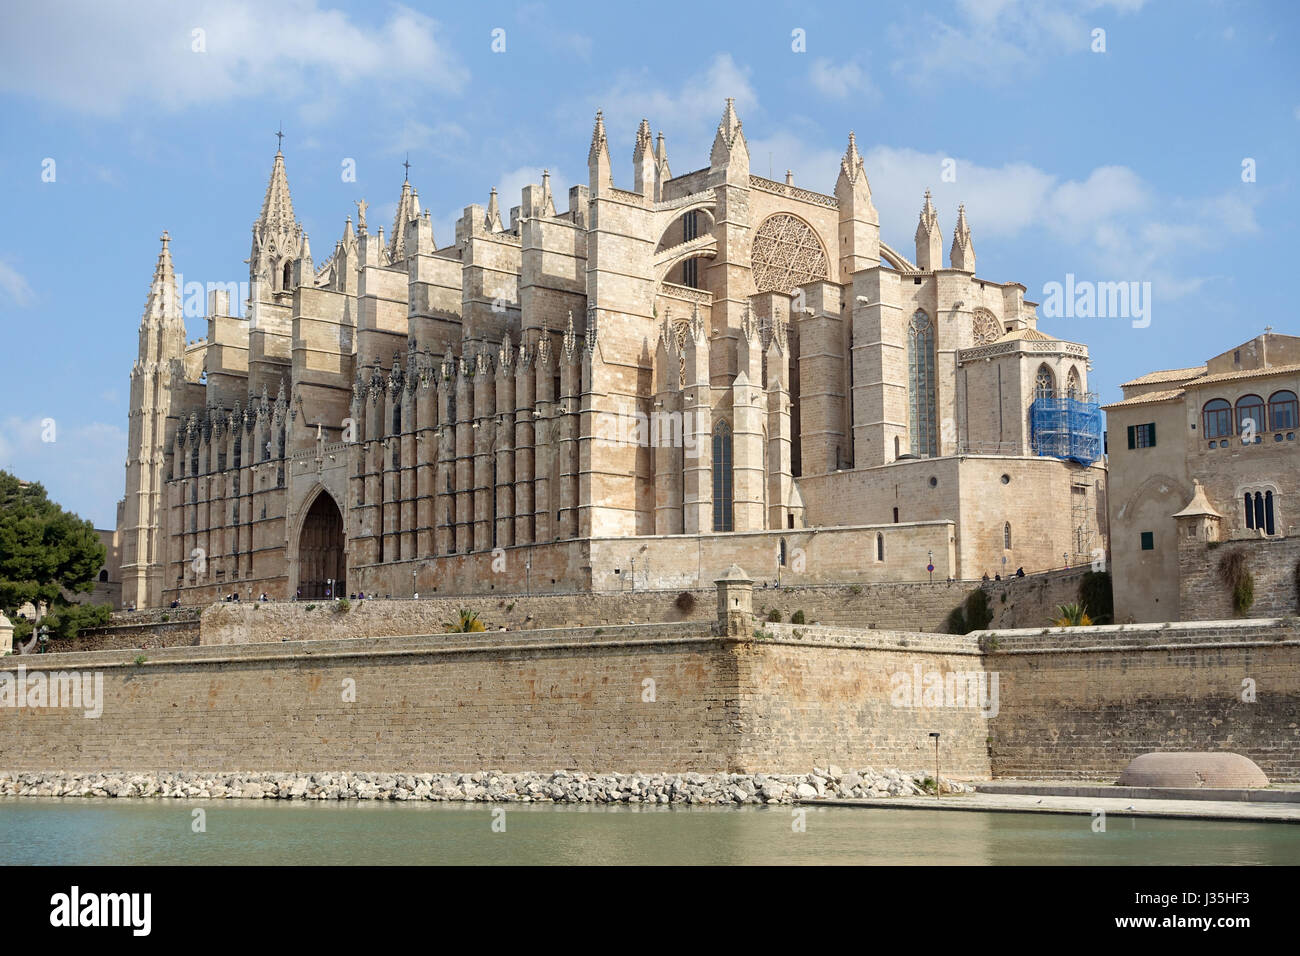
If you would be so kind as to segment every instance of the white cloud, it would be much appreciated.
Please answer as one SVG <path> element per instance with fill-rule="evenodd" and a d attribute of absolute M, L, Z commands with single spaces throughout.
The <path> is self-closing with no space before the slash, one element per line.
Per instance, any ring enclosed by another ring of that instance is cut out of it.
<path fill-rule="evenodd" d="M 0 259 L 0 288 L 14 304 L 20 307 L 25 307 L 34 301 L 35 296 L 25 277 L 14 268 L 4 261 Z"/>
<path fill-rule="evenodd" d="M 1005 83 L 1036 70 L 1053 56 L 1090 51 L 1091 30 L 1104 24 L 1096 18 L 1113 13 L 1127 14 L 1140 10 L 1145 0 L 1065 0 L 1061 3 L 1044 3 L 1039 0 L 959 0 L 955 7 L 955 18 L 952 23 L 929 13 L 912 15 L 887 29 L 887 36 L 892 46 L 901 51 L 890 68 L 919 85 L 932 85 L 957 73 L 967 82 L 976 79 L 996 84 Z"/>
<path fill-rule="evenodd" d="M 237 0 L 193 10 L 166 0 L 146 0 L 120 5 L 81 0 L 52 0 L 38 5 L 21 5 L 7 11 L 5 29 L 0 35 L 0 88 L 81 111 L 113 115 L 135 101 L 174 110 L 196 104 L 270 95 L 281 103 L 331 87 L 379 83 L 454 93 L 464 88 L 469 74 L 439 35 L 438 23 L 424 14 L 397 5 L 382 24 L 372 27 L 355 22 L 343 11 L 324 8 L 315 0 L 286 0 L 271 7 L 255 0 Z M 200 36 L 205 52 L 193 50 Z"/>
<path fill-rule="evenodd" d="M 810 82 L 817 91 L 830 98 L 843 99 L 851 96 L 862 97 L 875 97 L 879 92 L 864 69 L 856 62 L 836 64 L 825 58 L 813 59 L 809 74 Z"/>
<path fill-rule="evenodd" d="M 1257 233 L 1254 193 L 1235 190 L 1209 197 L 1162 197 L 1132 169 L 1120 166 L 1099 166 L 1081 180 L 1063 180 L 1030 164 L 1015 163 L 989 168 L 959 157 L 878 146 L 863 156 L 882 225 L 882 238 L 910 259 L 914 253 L 914 231 L 925 188 L 932 191 L 947 249 L 959 204 L 964 202 L 978 255 L 982 241 L 1041 235 L 1061 245 L 1068 257 L 1061 271 L 1110 279 L 1152 281 L 1155 294 L 1164 302 L 1198 292 L 1218 276 L 1201 272 L 1225 237 Z M 943 182 L 941 175 L 945 159 L 955 159 L 956 182 Z M 810 188 L 828 191 L 823 185 L 804 183 Z"/>
<path fill-rule="evenodd" d="M 50 498 L 64 508 L 92 521 L 99 528 L 113 528 L 116 519 L 115 506 L 123 493 L 127 435 L 123 428 L 100 422 L 73 423 L 56 416 L 24 417 L 10 415 L 0 422 L 0 467 L 23 479 L 43 483 Z M 44 420 L 49 417 L 54 419 L 54 441 L 42 441 L 43 434 L 48 435 Z"/>

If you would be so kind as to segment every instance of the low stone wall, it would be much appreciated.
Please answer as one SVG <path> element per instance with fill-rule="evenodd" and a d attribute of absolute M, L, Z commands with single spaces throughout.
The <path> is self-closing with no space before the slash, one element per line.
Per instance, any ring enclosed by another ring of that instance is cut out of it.
<path fill-rule="evenodd" d="M 73 708 L 0 707 L 0 770 L 313 771 L 330 768 L 399 772 L 444 772 L 495 767 L 508 772 L 557 767 L 576 771 L 803 772 L 810 766 L 926 766 L 930 730 L 943 731 L 945 774 L 984 778 L 989 772 L 984 721 L 968 713 L 892 706 L 888 691 L 895 671 L 969 668 L 977 647 L 972 639 L 884 632 L 742 638 L 718 637 L 709 624 L 690 623 L 498 633 L 170 648 L 142 655 L 121 651 L 44 655 L 22 661 L 29 671 L 101 674 L 102 715 L 94 719 Z"/>
<path fill-rule="evenodd" d="M 221 603 L 203 610 L 202 640 L 205 645 L 312 639 L 396 636 L 441 632 L 462 607 L 477 612 L 488 631 L 578 626 L 583 627 L 715 620 L 717 595 L 715 589 L 685 591 L 634 591 L 579 594 L 425 597 L 418 601 L 353 600 L 345 613 L 332 602 Z M 753 598 L 754 614 L 762 622 L 774 611 L 785 624 L 799 611 L 806 622 L 874 629 L 942 633 L 949 613 L 977 586 L 987 589 L 995 628 L 1044 625 L 1058 604 L 1076 601 L 1079 583 L 1087 568 L 988 582 L 949 582 L 836 586 L 756 587 Z M 690 595 L 684 611 L 677 603 L 682 592 Z"/>
<path fill-rule="evenodd" d="M 1300 781 L 1300 632 L 1292 620 L 1137 625 L 984 632 L 976 634 L 989 649 L 984 667 L 999 674 L 1000 711 L 991 722 L 990 757 L 994 777 L 1114 780 L 1134 756 L 1153 751 L 1230 751 L 1249 757 L 1275 782 Z"/>
<path fill-rule="evenodd" d="M 1297 585 L 1297 566 L 1300 561 L 1300 537 L 1275 537 L 1224 541 L 1215 547 L 1193 546 L 1180 541 L 1180 617 L 1186 621 L 1227 619 L 1234 616 L 1231 591 L 1218 569 L 1221 561 L 1228 551 L 1239 549 L 1245 554 L 1246 564 L 1254 580 L 1254 602 L 1244 617 L 1253 618 L 1276 618 L 1300 613 L 1300 589 Z"/>
<path fill-rule="evenodd" d="M 147 649 L 196 645 L 200 643 L 200 619 L 195 613 L 186 620 L 170 622 L 111 625 L 106 627 L 84 629 L 72 638 L 58 641 L 56 649 L 59 653 L 124 649 Z"/>

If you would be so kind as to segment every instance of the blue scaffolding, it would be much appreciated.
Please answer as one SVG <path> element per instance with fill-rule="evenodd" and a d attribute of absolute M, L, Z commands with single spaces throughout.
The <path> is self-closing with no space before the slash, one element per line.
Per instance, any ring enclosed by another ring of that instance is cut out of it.
<path fill-rule="evenodd" d="M 1071 460 L 1086 466 L 1101 458 L 1101 412 L 1094 394 L 1080 396 L 1065 394 L 1036 397 L 1030 407 L 1031 443 L 1036 455 Z"/>

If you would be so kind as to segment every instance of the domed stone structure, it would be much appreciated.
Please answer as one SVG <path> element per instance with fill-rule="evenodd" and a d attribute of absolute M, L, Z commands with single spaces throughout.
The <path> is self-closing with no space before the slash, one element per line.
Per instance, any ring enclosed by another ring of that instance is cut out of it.
<path fill-rule="evenodd" d="M 1130 762 L 1117 781 L 1118 786 L 1152 787 L 1249 788 L 1267 787 L 1270 781 L 1262 771 L 1250 758 L 1235 753 L 1159 752 L 1141 755 Z"/>

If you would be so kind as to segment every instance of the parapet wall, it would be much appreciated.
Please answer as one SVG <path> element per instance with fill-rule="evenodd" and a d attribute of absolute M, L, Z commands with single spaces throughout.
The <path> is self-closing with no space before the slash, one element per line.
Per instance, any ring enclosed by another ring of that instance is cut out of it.
<path fill-rule="evenodd" d="M 1227 619 L 1234 616 L 1231 590 L 1219 570 L 1219 564 L 1227 552 L 1239 549 L 1244 553 L 1247 567 L 1254 580 L 1254 601 L 1245 616 L 1253 618 L 1273 618 L 1300 613 L 1300 587 L 1297 569 L 1300 564 L 1300 537 L 1274 537 L 1232 540 L 1223 542 L 1214 547 L 1196 546 L 1180 542 L 1179 561 L 1180 617 L 1186 621 Z"/>
<path fill-rule="evenodd" d="M 214 644 L 400 636 L 441 632 L 462 607 L 476 612 L 488 631 L 682 622 L 712 622 L 716 617 L 716 591 L 712 588 L 687 590 L 686 611 L 677 605 L 681 590 L 663 590 L 568 594 L 435 597 L 422 596 L 421 600 L 353 600 L 345 613 L 337 610 L 332 602 L 221 603 L 203 610 L 201 643 Z M 905 583 L 852 586 L 757 586 L 753 594 L 754 615 L 763 622 L 773 610 L 785 624 L 799 611 L 806 622 L 871 629 L 943 633 L 947 616 L 980 583 L 940 581 L 932 583 Z M 1075 601 L 1084 568 L 985 583 L 995 628 L 1044 625 L 1058 604 Z"/>
<path fill-rule="evenodd" d="M 1253 759 L 1274 782 L 1300 780 L 1300 632 L 1291 620 L 1249 620 L 978 633 L 989 649 L 984 667 L 999 673 L 1000 711 L 991 722 L 990 758 L 994 777 L 1114 779 L 1133 757 L 1152 751 L 1231 751 Z"/>

